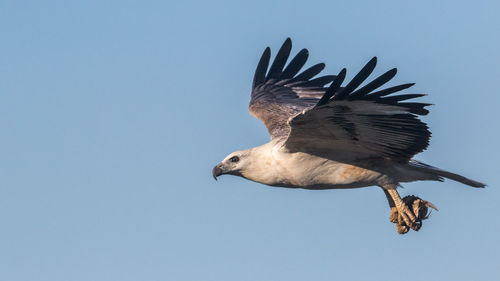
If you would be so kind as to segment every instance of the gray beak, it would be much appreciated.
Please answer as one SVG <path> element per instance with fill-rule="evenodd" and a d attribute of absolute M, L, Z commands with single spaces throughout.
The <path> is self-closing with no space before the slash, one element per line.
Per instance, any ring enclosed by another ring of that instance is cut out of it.
<path fill-rule="evenodd" d="M 219 164 L 215 166 L 212 171 L 212 174 L 215 180 L 217 180 L 217 177 L 223 174 L 223 171 L 221 167 L 221 164 Z"/>

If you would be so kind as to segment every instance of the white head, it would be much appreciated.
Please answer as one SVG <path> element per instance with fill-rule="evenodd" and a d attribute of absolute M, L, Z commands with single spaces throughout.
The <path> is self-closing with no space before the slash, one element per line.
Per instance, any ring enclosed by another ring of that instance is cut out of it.
<path fill-rule="evenodd" d="M 252 153 L 253 148 L 252 149 L 244 150 L 234 152 L 230 154 L 221 162 L 214 167 L 212 171 L 213 176 L 217 181 L 217 177 L 221 175 L 227 174 L 239 176 L 243 176 L 247 170 L 251 167 L 253 162 Z"/>

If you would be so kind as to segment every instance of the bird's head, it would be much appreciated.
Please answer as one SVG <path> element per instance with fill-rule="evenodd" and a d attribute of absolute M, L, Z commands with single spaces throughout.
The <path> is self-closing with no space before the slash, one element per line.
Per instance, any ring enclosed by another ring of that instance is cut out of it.
<path fill-rule="evenodd" d="M 212 171 L 213 178 L 217 180 L 217 177 L 226 174 L 234 175 L 238 176 L 242 176 L 242 172 L 250 165 L 250 150 L 244 150 L 242 151 L 237 151 L 230 154 L 221 162 L 214 167 Z"/>

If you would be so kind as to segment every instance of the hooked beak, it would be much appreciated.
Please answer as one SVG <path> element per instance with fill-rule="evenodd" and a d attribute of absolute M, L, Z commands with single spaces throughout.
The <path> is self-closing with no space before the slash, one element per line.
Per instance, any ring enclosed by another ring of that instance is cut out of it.
<path fill-rule="evenodd" d="M 217 177 L 223 174 L 223 169 L 220 167 L 222 166 L 220 163 L 214 167 L 212 171 L 212 174 L 215 180 L 217 180 Z"/>

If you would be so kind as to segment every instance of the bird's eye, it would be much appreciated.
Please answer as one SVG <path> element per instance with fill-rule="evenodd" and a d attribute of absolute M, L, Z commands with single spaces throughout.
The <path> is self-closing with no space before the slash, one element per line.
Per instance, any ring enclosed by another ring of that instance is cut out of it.
<path fill-rule="evenodd" d="M 234 156 L 229 159 L 231 161 L 229 162 L 234 162 L 234 163 L 239 161 L 239 157 L 238 156 Z"/>

